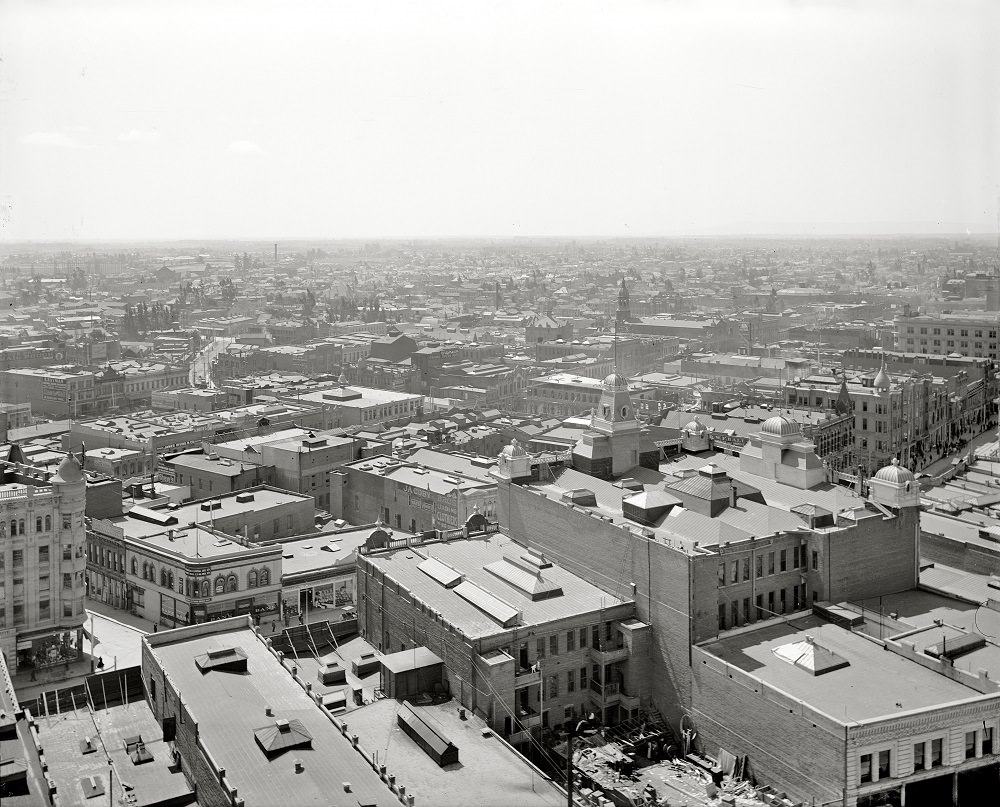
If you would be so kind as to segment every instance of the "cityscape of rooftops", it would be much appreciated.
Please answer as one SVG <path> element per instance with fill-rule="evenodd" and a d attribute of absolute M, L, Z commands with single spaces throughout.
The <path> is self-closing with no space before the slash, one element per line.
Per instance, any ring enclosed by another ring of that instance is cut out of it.
<path fill-rule="evenodd" d="M 669 2 L 250 2 L 227 4 L 56 0 L 0 7 L 0 743 L 0 799 L 5 807 L 357 807 L 361 805 L 648 807 L 977 807 L 995 802 L 1000 782 L 1000 163 L 995 134 L 998 6 L 988 3 Z"/>

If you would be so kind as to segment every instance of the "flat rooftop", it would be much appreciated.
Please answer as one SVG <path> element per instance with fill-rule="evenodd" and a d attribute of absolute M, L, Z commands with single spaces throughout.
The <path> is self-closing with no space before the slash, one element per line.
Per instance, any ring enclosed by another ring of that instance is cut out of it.
<path fill-rule="evenodd" d="M 299 573 L 304 573 L 341 565 L 353 565 L 356 561 L 356 549 L 365 542 L 375 528 L 374 525 L 335 532 L 329 532 L 268 545 L 269 546 L 280 546 L 282 554 L 282 576 L 285 577 Z M 404 537 L 408 534 L 397 529 L 393 533 L 394 539 Z"/>
<path fill-rule="evenodd" d="M 382 699 L 351 711 L 348 719 L 352 731 L 358 734 L 362 745 L 369 749 L 376 748 L 388 761 L 398 780 L 406 785 L 407 792 L 415 795 L 417 804 L 434 804 L 440 807 L 503 804 L 521 807 L 547 806 L 556 807 L 565 804 L 566 795 L 491 732 L 484 736 L 485 723 L 468 711 L 466 721 L 458 717 L 458 704 L 454 701 L 428 706 L 410 705 L 413 712 L 438 728 L 458 749 L 460 762 L 440 767 L 399 727 L 396 717 L 400 704 L 394 700 Z"/>
<path fill-rule="evenodd" d="M 198 724 L 200 738 L 247 804 L 272 805 L 284 804 L 356 807 L 359 803 L 393 807 L 400 803 L 368 763 L 274 657 L 249 627 L 231 627 L 221 624 L 218 630 L 200 635 L 190 627 L 163 632 L 148 640 L 155 660 L 171 678 Z M 268 758 L 257 744 L 254 731 L 274 724 L 277 719 L 298 720 L 312 738 L 311 747 L 298 747 Z M 247 655 L 247 674 L 233 674 L 217 670 L 201 673 L 194 658 L 227 647 L 240 647 Z M 304 771 L 295 773 L 294 760 L 302 760 Z M 351 782 L 351 793 L 345 792 L 343 782 Z M 265 714 L 266 707 L 273 708 L 273 717 Z"/>
<path fill-rule="evenodd" d="M 943 676 L 895 653 L 886 651 L 881 644 L 810 614 L 799 618 L 763 623 L 753 630 L 740 632 L 700 645 L 702 649 L 836 720 L 844 723 L 892 716 L 913 710 L 930 708 L 981 696 L 977 690 Z M 815 676 L 780 657 L 773 651 L 783 646 L 807 641 L 810 636 L 815 644 L 848 662 L 847 666 Z"/>
<path fill-rule="evenodd" d="M 459 628 L 471 639 L 489 636 L 505 630 L 502 623 L 458 593 L 462 585 L 469 583 L 495 598 L 504 609 L 513 609 L 520 613 L 519 627 L 544 624 L 563 619 L 575 619 L 630 602 L 610 595 L 587 581 L 556 565 L 541 569 L 539 578 L 504 559 L 509 558 L 522 566 L 527 564 L 521 558 L 530 551 L 499 532 L 484 538 L 426 544 L 418 548 L 406 548 L 390 552 L 367 555 L 368 559 L 390 578 L 409 591 L 413 597 L 439 612 L 444 620 Z M 419 567 L 430 557 L 463 576 L 464 583 L 448 588 Z M 516 582 L 562 589 L 559 595 L 535 600 Z M 485 569 L 487 565 L 499 571 L 499 575 Z"/>
<path fill-rule="evenodd" d="M 168 801 L 178 805 L 195 802 L 195 794 L 180 768 L 174 768 L 168 744 L 164 742 L 162 729 L 145 700 L 110 707 L 91 712 L 81 700 L 75 709 L 48 716 L 40 714 L 33 715 L 43 737 L 46 758 L 49 763 L 49 773 L 57 787 L 60 807 L 89 807 L 95 804 L 118 803 L 121 796 L 121 781 L 129 782 L 136 807 Z M 153 760 L 139 765 L 134 765 L 125 748 L 124 739 L 140 736 Z M 92 776 L 100 780 L 105 795 L 95 797 L 84 792 L 83 781 Z M 113 793 L 109 799 L 108 758 L 114 763 Z M 90 737 L 96 750 L 88 754 L 81 753 L 81 742 Z M 141 670 L 134 668 L 135 679 L 141 678 Z"/>

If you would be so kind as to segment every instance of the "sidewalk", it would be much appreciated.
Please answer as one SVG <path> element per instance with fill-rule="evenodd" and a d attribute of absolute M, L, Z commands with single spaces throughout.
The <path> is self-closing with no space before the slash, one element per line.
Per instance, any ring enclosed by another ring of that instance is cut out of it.
<path fill-rule="evenodd" d="M 154 633 L 154 623 L 123 610 L 117 609 L 99 601 L 87 599 L 85 605 L 87 611 L 120 623 L 143 633 Z M 88 623 L 84 626 L 89 632 L 89 616 Z"/>

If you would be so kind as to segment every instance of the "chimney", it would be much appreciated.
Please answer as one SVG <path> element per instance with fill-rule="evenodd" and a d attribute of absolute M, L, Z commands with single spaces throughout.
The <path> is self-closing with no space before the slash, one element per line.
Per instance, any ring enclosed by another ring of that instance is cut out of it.
<path fill-rule="evenodd" d="M 730 505 L 735 508 L 737 506 L 738 498 L 738 492 L 737 488 L 734 483 L 731 487 L 731 500 Z"/>

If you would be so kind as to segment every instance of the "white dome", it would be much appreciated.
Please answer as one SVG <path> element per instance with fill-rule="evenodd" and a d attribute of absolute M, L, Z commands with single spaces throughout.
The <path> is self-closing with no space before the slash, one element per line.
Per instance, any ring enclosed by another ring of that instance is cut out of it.
<path fill-rule="evenodd" d="M 74 454 L 69 452 L 59 465 L 56 475 L 52 480 L 53 482 L 71 484 L 80 482 L 84 480 L 84 475 L 82 467 Z"/>
<path fill-rule="evenodd" d="M 873 383 L 875 388 L 880 391 L 886 391 L 890 389 L 891 385 L 891 380 L 884 367 L 882 367 L 876 375 Z"/>
<path fill-rule="evenodd" d="M 525 450 L 515 438 L 511 442 L 509 445 L 505 446 L 500 455 L 507 458 L 513 458 L 524 457 L 527 453 Z"/>
<path fill-rule="evenodd" d="M 696 418 L 682 427 L 686 431 L 700 434 L 706 432 L 706 427 Z"/>
<path fill-rule="evenodd" d="M 622 375 L 616 372 L 607 376 L 603 381 L 603 386 L 615 389 L 623 389 L 627 388 L 627 381 Z"/>
<path fill-rule="evenodd" d="M 800 433 L 800 428 L 798 424 L 780 415 L 776 415 L 768 419 L 762 424 L 761 433 L 782 436 L 794 435 Z"/>
<path fill-rule="evenodd" d="M 878 480 L 901 485 L 915 480 L 914 474 L 908 469 L 900 464 L 898 458 L 893 458 L 892 463 L 882 468 L 875 474 L 874 478 Z"/>

